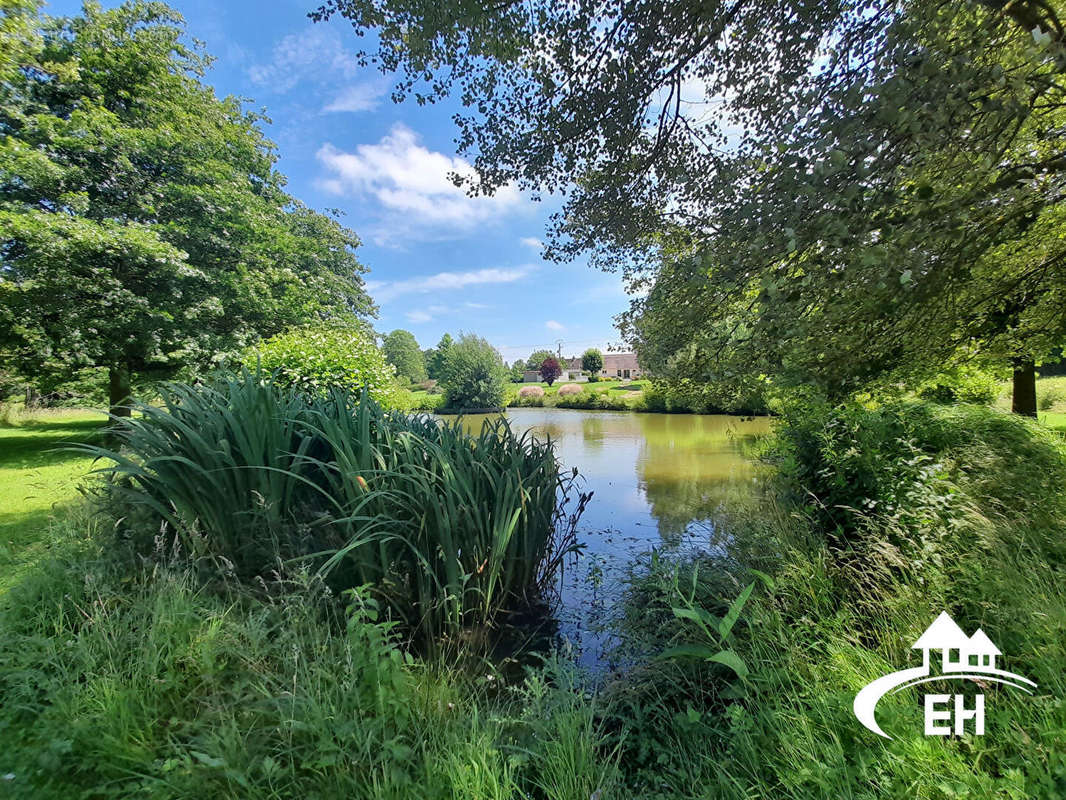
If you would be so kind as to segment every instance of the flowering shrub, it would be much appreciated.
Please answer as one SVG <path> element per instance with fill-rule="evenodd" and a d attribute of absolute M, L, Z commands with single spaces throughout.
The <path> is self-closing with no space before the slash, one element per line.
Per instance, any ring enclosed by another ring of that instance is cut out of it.
<path fill-rule="evenodd" d="M 295 329 L 274 336 L 249 353 L 245 363 L 253 370 L 258 363 L 264 371 L 274 373 L 276 385 L 293 388 L 307 395 L 323 395 L 333 388 L 342 388 L 351 392 L 367 391 L 374 400 L 388 407 L 402 406 L 401 391 L 395 381 L 395 370 L 386 361 L 383 354 L 375 345 L 368 331 L 360 327 L 314 326 Z"/>
<path fill-rule="evenodd" d="M 571 383 L 563 385 L 559 388 L 558 393 L 560 396 L 577 395 L 582 393 L 582 387 L 577 384 Z"/>

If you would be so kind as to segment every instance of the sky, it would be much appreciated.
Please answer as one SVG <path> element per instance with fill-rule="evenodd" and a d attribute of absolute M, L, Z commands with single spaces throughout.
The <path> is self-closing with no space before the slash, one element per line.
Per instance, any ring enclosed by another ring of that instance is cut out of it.
<path fill-rule="evenodd" d="M 447 180 L 446 173 L 469 166 L 455 154 L 453 115 L 460 105 L 450 100 L 435 106 L 391 102 L 389 78 L 371 67 L 360 68 L 354 55 L 359 43 L 348 22 L 312 23 L 306 16 L 316 0 L 171 0 L 170 4 L 185 17 L 188 35 L 202 41 L 216 60 L 206 79 L 220 95 L 247 98 L 251 109 L 264 110 L 271 120 L 265 132 L 278 146 L 280 171 L 288 177 L 290 193 L 315 210 L 340 209 L 343 223 L 363 239 L 357 256 L 368 268 L 367 285 L 380 310 L 375 326 L 381 334 L 400 327 L 411 331 L 424 349 L 435 345 L 443 333 L 473 332 L 488 339 L 509 363 L 542 348 L 555 350 L 560 340 L 564 357 L 621 341 L 611 319 L 629 305 L 620 278 L 577 262 L 557 266 L 540 257 L 548 216 L 558 208 L 557 201 L 536 202 L 510 186 L 490 198 L 469 198 Z M 44 11 L 57 16 L 79 13 L 81 0 L 51 0 Z"/>

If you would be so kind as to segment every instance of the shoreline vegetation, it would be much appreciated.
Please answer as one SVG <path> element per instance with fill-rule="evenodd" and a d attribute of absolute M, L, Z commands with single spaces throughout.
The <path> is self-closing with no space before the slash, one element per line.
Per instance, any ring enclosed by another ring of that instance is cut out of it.
<path fill-rule="evenodd" d="M 1066 217 L 1066 19 L 1045 0 L 968 3 L 688 3 L 513 3 L 317 0 L 306 18 L 262 4 L 263 26 L 190 19 L 158 0 L 93 0 L 71 17 L 51 17 L 40 0 L 0 1 L 0 796 L 24 800 L 80 798 L 386 800 L 1062 800 L 1066 783 L 1066 376 Z M 891 673 L 911 674 L 924 630 L 945 668 L 881 698 L 874 727 L 853 708 L 858 692 Z M 264 105 L 218 90 L 249 80 L 271 92 L 286 141 L 315 128 L 286 177 Z M 571 416 L 506 408 L 773 416 L 772 420 Z M 1036 687 L 1029 693 L 953 672 L 983 657 Z M 932 729 L 947 676 L 966 679 L 951 728 Z M 307 187 L 345 207 L 316 211 L 285 187 Z M 346 213 L 373 237 L 373 281 Z M 230 36 L 227 58 L 215 62 L 197 32 Z M 504 409 L 482 420 L 431 416 L 436 409 Z M 584 282 L 563 264 L 585 262 L 616 277 Z M 377 330 L 402 320 L 441 339 L 429 349 L 408 329 Z M 960 629 L 938 640 L 929 623 L 947 613 Z M 610 353 L 599 345 L 624 294 Z M 378 100 L 414 103 L 401 122 Z M 528 217 L 522 207 L 550 195 L 553 207 Z M 339 135 L 352 124 L 380 142 Z"/>
<path fill-rule="evenodd" d="M 191 398 L 186 425 L 206 438 L 248 443 L 205 450 L 166 435 L 211 483 L 189 483 L 180 537 L 160 536 L 157 511 L 99 500 L 130 489 L 169 498 L 189 466 L 168 478 L 136 457 L 155 477 L 136 490 L 137 469 L 81 502 L 66 482 L 52 484 L 50 521 L 32 516 L 0 590 L 0 768 L 11 796 L 286 796 L 531 798 L 722 797 L 857 798 L 875 780 L 881 796 L 1058 797 L 1066 790 L 1066 684 L 1060 620 L 1066 617 L 1061 528 L 1066 442 L 1040 424 L 993 408 L 923 403 L 793 407 L 781 416 L 761 451 L 767 482 L 720 507 L 716 524 L 730 539 L 728 555 L 639 558 L 604 625 L 618 633 L 623 672 L 601 675 L 582 672 L 561 649 L 540 663 L 517 665 L 490 643 L 503 628 L 458 622 L 453 649 L 419 645 L 410 611 L 397 614 L 400 582 L 369 573 L 339 585 L 308 562 L 293 561 L 286 540 L 315 553 L 321 545 L 287 537 L 282 507 L 239 504 L 239 497 L 289 496 L 260 482 L 288 479 L 285 465 L 252 466 L 245 455 L 254 422 L 294 416 L 246 408 L 263 390 L 241 384 L 211 401 Z M 965 627 L 993 629 L 1013 668 L 1041 685 L 1035 696 L 996 692 L 989 737 L 923 738 L 917 705 L 905 694 L 884 703 L 878 719 L 896 738 L 887 743 L 865 734 L 850 716 L 850 699 L 871 678 L 907 663 L 909 642 L 944 608 Z M 28 444 L 4 450 L 5 474 L 60 455 L 48 432 L 92 440 L 102 426 L 77 414 L 28 417 L 0 434 Z M 358 510 L 325 523 L 314 508 L 292 496 L 294 533 L 378 518 L 360 498 L 362 474 L 371 490 L 387 474 L 379 468 L 347 471 Z M 313 441 L 306 448 L 266 447 L 262 453 L 291 454 L 318 486 L 331 485 L 329 458 Z M 218 511 L 243 521 L 256 550 L 212 538 Z M 174 409 L 165 404 L 135 417 L 128 444 L 156 429 Z M 448 594 L 479 615 L 490 592 L 485 583 Z M 369 553 L 414 540 L 397 530 L 366 546 Z M 726 635 L 697 621 L 727 617 L 734 605 L 736 619 Z M 327 432 L 328 406 L 307 406 L 317 431 Z M 221 497 L 227 473 L 249 482 L 228 500 Z M 5 484 L 5 497 L 34 482 L 24 471 Z M 456 578 L 481 580 L 479 555 Z M 70 477 L 89 466 L 77 459 L 64 463 Z M 228 453 L 232 468 L 203 460 Z M 123 452 L 148 454 L 142 443 Z"/>

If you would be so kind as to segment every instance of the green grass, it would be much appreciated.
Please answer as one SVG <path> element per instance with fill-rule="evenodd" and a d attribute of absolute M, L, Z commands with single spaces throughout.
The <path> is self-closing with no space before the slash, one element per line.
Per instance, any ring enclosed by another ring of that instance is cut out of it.
<path fill-rule="evenodd" d="M 651 380 L 641 379 L 627 380 L 586 382 L 576 384 L 584 390 L 599 394 L 604 393 L 614 397 L 636 398 L 651 385 Z M 538 386 L 544 389 L 546 398 L 557 395 L 560 388 L 571 382 L 565 381 L 556 381 L 550 386 L 544 382 L 523 383 L 519 384 L 511 383 L 507 384 L 507 400 L 509 401 L 516 397 L 520 389 L 526 386 Z"/>
<path fill-rule="evenodd" d="M 511 685 L 488 664 L 472 672 L 420 661 L 399 648 L 392 624 L 381 622 L 371 596 L 360 591 L 338 606 L 312 578 L 295 579 L 274 602 L 237 587 L 226 593 L 205 592 L 189 572 L 158 567 L 147 571 L 107 560 L 98 548 L 82 546 L 64 551 L 10 593 L 11 601 L 0 609 L 0 793 L 6 798 L 304 798 L 468 800 L 586 800 L 594 796 L 609 798 L 616 773 L 612 759 L 602 757 L 603 737 L 592 705 L 571 689 L 566 666 L 546 670 L 528 682 Z"/>
<path fill-rule="evenodd" d="M 61 513 L 48 529 L 53 545 L 0 601 L 0 792 L 17 798 L 112 797 L 311 797 L 566 800 L 645 798 L 833 800 L 911 797 L 923 800 L 1060 798 L 1066 795 L 1066 544 L 1066 442 L 1040 425 L 986 408 L 914 406 L 816 411 L 780 420 L 777 479 L 720 511 L 716 529 L 729 532 L 729 554 L 689 560 L 656 552 L 635 566 L 623 606 L 607 610 L 628 668 L 591 690 L 564 657 L 519 677 L 491 660 L 423 660 L 404 647 L 378 599 L 364 589 L 338 599 L 303 571 L 267 584 L 205 583 L 183 562 L 146 565 L 113 552 L 114 534 L 101 518 Z M 923 737 L 919 690 L 912 689 L 881 701 L 879 722 L 896 737 L 887 742 L 864 730 L 850 713 L 855 692 L 873 678 L 914 664 L 910 642 L 944 608 L 969 632 L 981 625 L 1004 651 L 1005 666 L 1040 683 L 1035 695 L 989 689 L 985 737 Z M 731 601 L 753 580 L 758 585 L 728 643 L 751 671 L 742 679 L 728 665 L 681 657 L 686 645 L 707 645 L 708 620 L 725 617 Z M 30 460 L 46 448 L 33 425 L 3 431 Z"/>
<path fill-rule="evenodd" d="M 1066 412 L 1039 412 L 1038 417 L 1039 421 L 1053 430 L 1066 432 Z"/>
<path fill-rule="evenodd" d="M 66 443 L 96 441 L 107 419 L 102 413 L 81 410 L 61 410 L 23 414 L 15 418 L 12 424 L 0 427 L 0 593 L 51 547 L 47 537 L 49 527 L 56 519 L 65 515 L 78 498 L 78 489 L 86 475 L 92 468 L 92 458 L 62 449 Z"/>

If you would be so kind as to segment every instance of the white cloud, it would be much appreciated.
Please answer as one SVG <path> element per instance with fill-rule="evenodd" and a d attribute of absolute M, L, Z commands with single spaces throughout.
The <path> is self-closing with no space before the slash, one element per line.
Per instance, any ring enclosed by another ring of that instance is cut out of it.
<path fill-rule="evenodd" d="M 410 322 L 417 323 L 422 323 L 429 322 L 437 318 L 454 313 L 462 309 L 471 310 L 478 310 L 490 308 L 490 306 L 484 304 L 473 302 L 465 302 L 461 304 L 449 306 L 443 305 L 431 305 L 427 307 L 413 310 L 406 312 L 405 316 Z"/>
<path fill-rule="evenodd" d="M 383 81 L 367 81 L 347 87 L 335 97 L 335 99 L 323 108 L 323 112 L 356 112 L 371 111 L 377 108 L 388 89 L 388 84 Z"/>
<path fill-rule="evenodd" d="M 449 173 L 472 174 L 471 166 L 464 160 L 427 149 L 420 143 L 418 134 L 403 124 L 397 124 L 378 143 L 359 145 L 354 152 L 344 152 L 328 142 L 319 149 L 317 156 L 330 175 L 318 182 L 321 188 L 332 193 L 364 195 L 372 198 L 393 215 L 395 225 L 406 227 L 415 224 L 467 229 L 491 219 L 508 213 L 523 201 L 516 187 L 506 185 L 490 197 L 470 197 L 449 179 Z"/>
<path fill-rule="evenodd" d="M 444 272 L 392 282 L 369 282 L 365 285 L 377 302 L 387 302 L 403 295 L 416 294 L 460 289 L 470 286 L 479 285 L 511 283 L 522 279 L 534 270 L 531 266 L 504 269 L 492 268 L 463 272 Z M 476 303 L 466 307 L 478 307 Z"/>
<path fill-rule="evenodd" d="M 279 93 L 287 92 L 305 80 L 321 81 L 326 76 L 350 80 L 356 77 L 361 69 L 356 55 L 344 46 L 338 30 L 322 25 L 313 25 L 301 31 L 285 36 L 274 46 L 269 63 L 254 65 L 248 69 L 249 78 L 258 85 L 269 87 Z"/>
<path fill-rule="evenodd" d="M 539 251 L 543 249 L 544 245 L 542 241 L 534 237 L 521 237 L 520 242 L 523 246 Z"/>
<path fill-rule="evenodd" d="M 545 327 L 553 331 L 562 331 L 566 328 L 564 325 L 554 320 L 549 320 L 545 323 Z"/>

